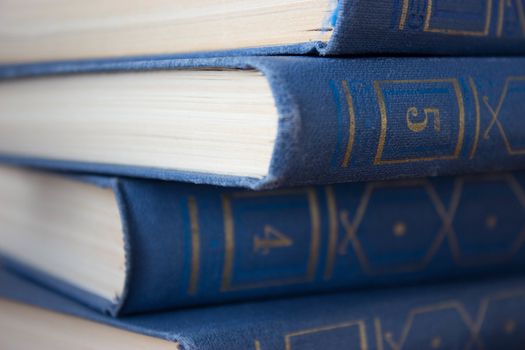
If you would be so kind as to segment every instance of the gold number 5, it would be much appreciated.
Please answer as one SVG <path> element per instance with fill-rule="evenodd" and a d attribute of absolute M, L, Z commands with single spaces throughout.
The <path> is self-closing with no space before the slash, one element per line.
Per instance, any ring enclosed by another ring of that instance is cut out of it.
<path fill-rule="evenodd" d="M 428 125 L 429 118 L 433 118 L 433 124 L 435 132 L 440 132 L 441 128 L 440 117 L 440 113 L 439 109 L 435 108 L 424 108 L 423 112 L 424 114 L 424 118 L 418 121 L 419 113 L 418 109 L 415 107 L 411 107 L 407 110 L 406 117 L 406 122 L 409 129 L 414 132 L 420 132 L 426 129 Z"/>

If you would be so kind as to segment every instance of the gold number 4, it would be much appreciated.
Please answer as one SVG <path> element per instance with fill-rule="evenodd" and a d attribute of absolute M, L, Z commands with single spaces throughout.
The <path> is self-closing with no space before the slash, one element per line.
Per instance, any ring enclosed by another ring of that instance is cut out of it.
<path fill-rule="evenodd" d="M 268 255 L 271 249 L 278 248 L 282 248 L 289 247 L 293 245 L 293 240 L 281 232 L 270 225 L 265 225 L 264 229 L 264 233 L 262 237 L 254 236 L 253 243 L 253 249 L 255 253 L 260 253 L 264 255 Z"/>

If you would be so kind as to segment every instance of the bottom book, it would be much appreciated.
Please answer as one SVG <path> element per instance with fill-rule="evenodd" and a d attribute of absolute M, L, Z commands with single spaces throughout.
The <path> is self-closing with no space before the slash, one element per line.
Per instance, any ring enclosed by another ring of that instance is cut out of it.
<path fill-rule="evenodd" d="M 329 350 L 356 349 L 360 350 L 445 349 L 475 349 L 522 350 L 525 343 L 525 277 L 511 277 L 473 282 L 450 283 L 441 285 L 387 289 L 258 302 L 116 318 L 101 314 L 8 273 L 0 270 L 0 348 L 5 349 L 71 349 L 127 349 L 228 350 L 268 350 L 273 349 L 296 350 L 322 349 Z"/>

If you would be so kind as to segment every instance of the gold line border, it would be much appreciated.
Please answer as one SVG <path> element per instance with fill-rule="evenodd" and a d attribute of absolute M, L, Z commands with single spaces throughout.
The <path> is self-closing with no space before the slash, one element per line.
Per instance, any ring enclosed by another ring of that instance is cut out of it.
<path fill-rule="evenodd" d="M 325 189 L 327 204 L 329 224 L 328 250 L 327 255 L 327 260 L 324 273 L 324 279 L 328 280 L 332 278 L 333 270 L 335 261 L 335 257 L 337 249 L 338 220 L 337 213 L 337 205 L 334 191 L 332 186 L 327 186 Z"/>
<path fill-rule="evenodd" d="M 502 36 L 503 28 L 503 24 L 505 13 L 505 1 L 507 0 L 499 0 L 498 13 L 498 19 L 496 31 L 496 35 L 497 37 L 501 37 Z"/>
<path fill-rule="evenodd" d="M 497 110 L 498 117 L 493 121 L 491 123 L 487 129 L 491 128 L 495 122 L 497 126 L 505 144 L 508 154 L 513 155 L 521 155 L 525 154 L 525 148 L 514 148 L 510 142 L 508 138 L 505 130 L 499 119 L 500 118 L 499 114 L 507 96 L 509 91 L 511 82 L 515 81 L 518 82 L 525 82 L 525 76 L 512 76 L 507 78 L 505 84 L 504 89 L 501 96 L 499 104 L 502 104 Z"/>
<path fill-rule="evenodd" d="M 315 278 L 318 260 L 321 224 L 320 210 L 317 195 L 314 188 L 297 189 L 279 190 L 268 192 L 241 192 L 223 196 L 222 201 L 224 220 L 225 244 L 225 257 L 221 289 L 222 292 L 259 288 L 264 288 L 292 284 L 299 284 L 313 281 Z M 234 261 L 234 227 L 233 212 L 231 206 L 231 198 L 249 198 L 271 196 L 280 196 L 282 195 L 297 195 L 306 196 L 308 202 L 311 225 L 310 254 L 309 255 L 306 275 L 297 277 L 269 280 L 265 281 L 233 285 L 232 281 Z"/>
<path fill-rule="evenodd" d="M 469 159 L 473 159 L 476 153 L 479 141 L 480 129 L 480 116 L 481 112 L 479 96 L 478 90 L 474 80 L 472 77 L 469 77 L 469 84 L 474 98 L 475 106 L 476 119 L 475 134 L 474 141 L 469 155 Z"/>
<path fill-rule="evenodd" d="M 404 30 L 406 25 L 406 23 L 408 16 L 409 4 L 409 0 L 403 0 L 401 16 L 400 17 L 399 30 Z"/>
<path fill-rule="evenodd" d="M 490 25 L 492 20 L 493 12 L 493 0 L 487 0 L 486 12 L 485 17 L 485 23 L 483 31 L 474 31 L 462 30 L 435 28 L 430 28 L 431 24 L 430 23 L 432 18 L 433 6 L 433 0 L 427 0 L 427 9 L 425 18 L 424 29 L 425 32 L 437 33 L 450 35 L 469 36 L 487 36 L 490 31 Z"/>
<path fill-rule="evenodd" d="M 458 79 L 454 78 L 448 79 L 408 80 L 394 80 L 374 81 L 374 89 L 376 93 L 379 105 L 381 117 L 381 125 L 380 138 L 376 154 L 373 165 L 398 164 L 409 163 L 421 161 L 448 160 L 457 159 L 460 155 L 464 139 L 464 131 L 465 109 L 463 96 Z M 386 160 L 382 159 L 386 138 L 388 119 L 386 105 L 383 92 L 381 86 L 383 84 L 418 84 L 421 83 L 426 83 L 430 84 L 435 83 L 450 83 L 454 89 L 459 111 L 459 123 L 458 138 L 454 152 L 452 155 L 445 155 L 430 157 L 420 157 L 401 159 L 390 159 Z"/>
<path fill-rule="evenodd" d="M 386 106 L 385 100 L 383 92 L 381 88 L 381 81 L 374 81 L 374 89 L 376 93 L 378 100 L 380 110 L 381 120 L 380 140 L 378 146 L 374 162 L 375 165 L 378 165 L 382 163 L 382 155 L 384 150 L 384 146 L 386 141 L 386 136 L 388 121 Z"/>
<path fill-rule="evenodd" d="M 232 278 L 232 274 L 234 259 L 234 237 L 233 239 L 234 226 L 231 205 L 229 198 L 223 194 L 222 199 L 222 203 L 224 219 L 225 243 L 225 257 L 221 287 L 221 291 L 225 291 L 230 289 L 230 283 Z"/>
<path fill-rule="evenodd" d="M 366 326 L 364 320 L 357 320 L 343 323 L 314 328 L 304 330 L 286 334 L 285 337 L 285 350 L 292 350 L 291 338 L 295 337 L 299 337 L 303 335 L 318 333 L 323 332 L 345 328 L 358 327 L 360 346 L 360 350 L 368 350 L 368 343 L 366 333 Z"/>
<path fill-rule="evenodd" d="M 343 79 L 342 84 L 344 93 L 347 104 L 349 117 L 349 128 L 348 133 L 349 133 L 347 145 L 345 153 L 342 164 L 342 167 L 348 168 L 355 140 L 355 135 L 356 125 L 355 127 L 356 120 L 353 99 L 350 92 L 347 81 Z"/>
<path fill-rule="evenodd" d="M 190 219 L 191 239 L 192 248 L 191 261 L 191 272 L 188 290 L 188 294 L 193 295 L 197 293 L 198 287 L 199 274 L 200 266 L 200 231 L 198 217 L 198 209 L 195 197 L 190 195 L 188 198 L 188 206 Z"/>

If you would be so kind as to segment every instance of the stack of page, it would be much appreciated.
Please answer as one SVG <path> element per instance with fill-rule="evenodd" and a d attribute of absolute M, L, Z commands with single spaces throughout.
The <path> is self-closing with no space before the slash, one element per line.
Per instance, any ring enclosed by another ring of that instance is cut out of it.
<path fill-rule="evenodd" d="M 525 347 L 525 9 L 524 0 L 164 0 L 0 1 L 0 349 L 50 349 L 303 350 L 425 350 L 438 349 L 521 350 Z"/>

